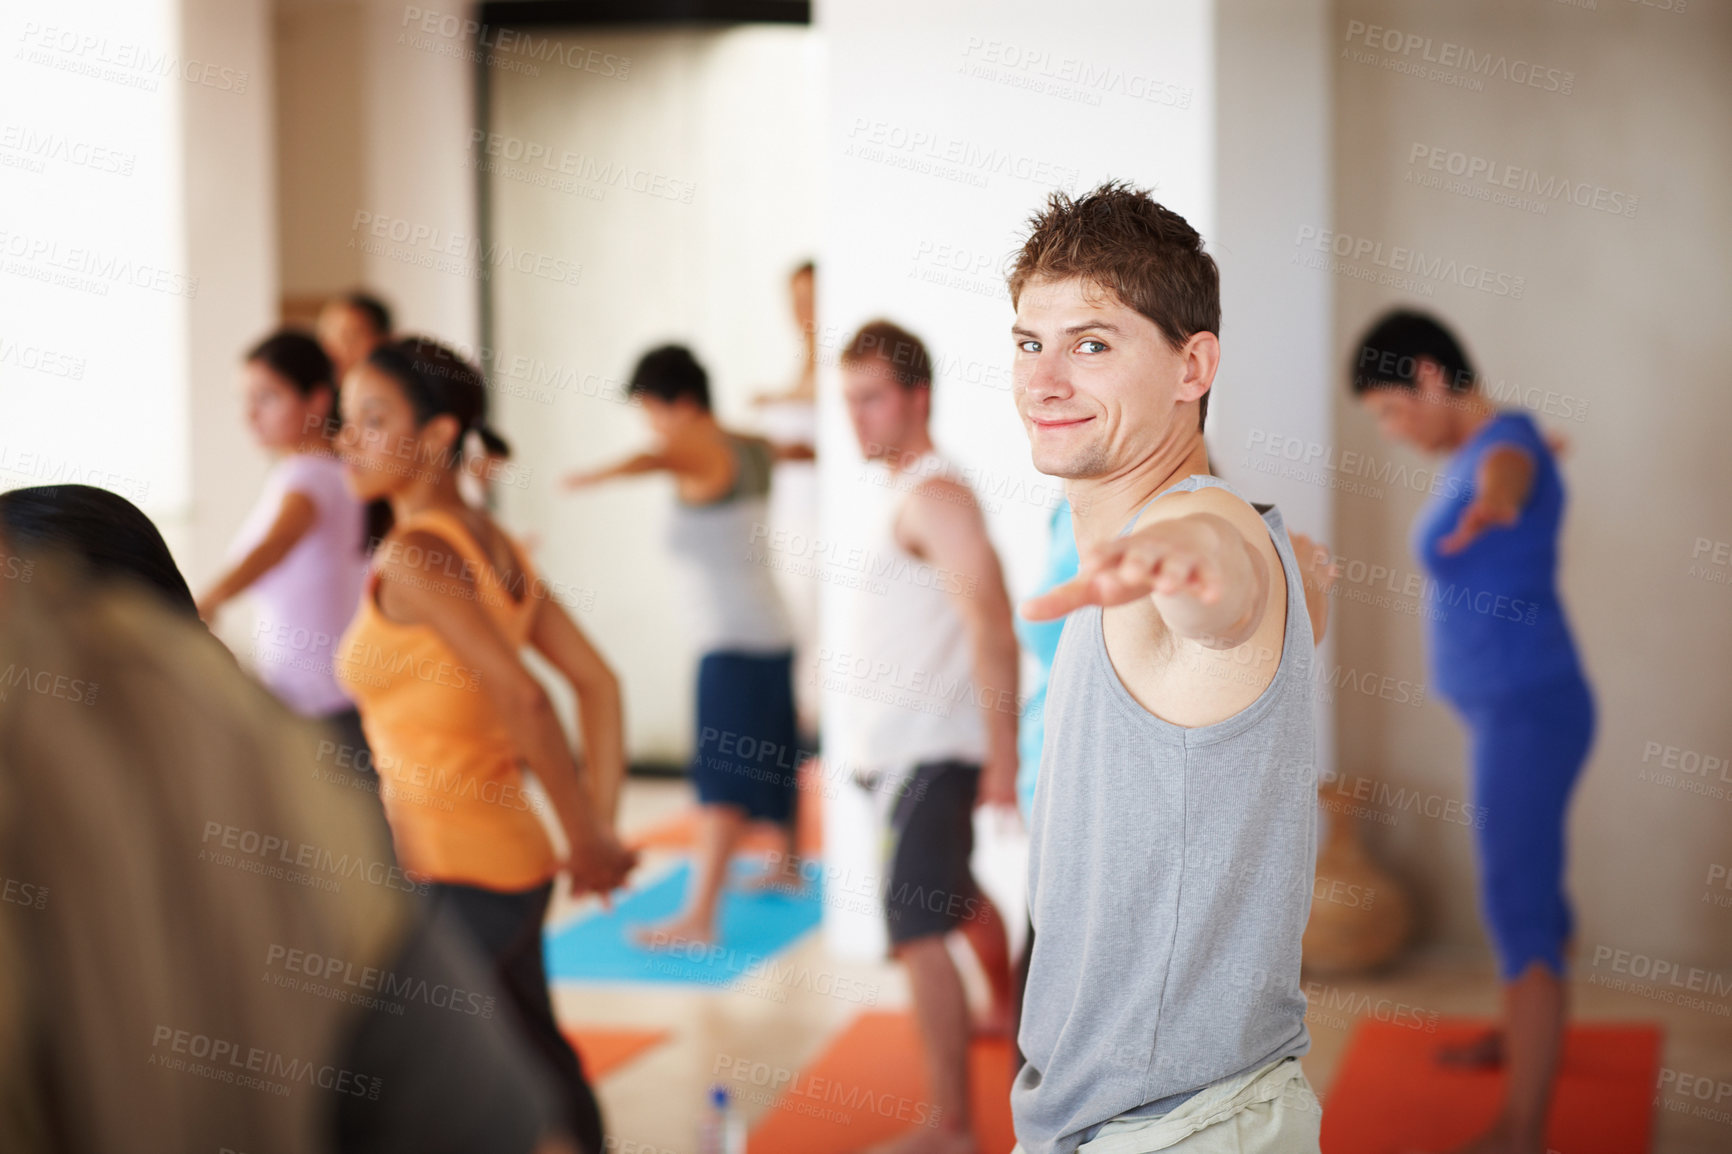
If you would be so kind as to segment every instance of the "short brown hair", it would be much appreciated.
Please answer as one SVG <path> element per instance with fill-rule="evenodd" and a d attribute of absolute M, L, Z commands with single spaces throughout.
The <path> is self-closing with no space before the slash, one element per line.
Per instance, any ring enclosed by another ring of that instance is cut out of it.
<path fill-rule="evenodd" d="M 1077 276 L 1114 295 L 1120 302 L 1151 320 L 1175 350 L 1198 331 L 1219 335 L 1220 313 L 1219 272 L 1216 263 L 1203 249 L 1202 237 L 1180 216 L 1153 200 L 1148 191 L 1113 180 L 1075 199 L 1055 189 L 1043 210 L 1030 218 L 1030 232 L 1009 273 L 1008 286 L 1013 306 L 1029 281 L 1036 278 L 1065 279 Z M 1199 400 L 1199 430 L 1206 415 L 1209 393 Z"/>
<path fill-rule="evenodd" d="M 931 362 L 927 349 L 919 338 L 889 320 L 879 319 L 865 324 L 851 339 L 842 351 L 840 359 L 844 368 L 872 360 L 882 360 L 903 388 L 931 387 Z"/>

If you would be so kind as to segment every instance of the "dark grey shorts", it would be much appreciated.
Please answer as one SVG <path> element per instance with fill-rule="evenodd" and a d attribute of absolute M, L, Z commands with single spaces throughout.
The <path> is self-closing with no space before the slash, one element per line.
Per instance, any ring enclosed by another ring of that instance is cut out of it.
<path fill-rule="evenodd" d="M 884 905 L 892 947 L 925 937 L 947 933 L 965 920 L 977 917 L 985 900 L 968 867 L 973 847 L 973 811 L 980 772 L 979 764 L 952 760 L 918 764 L 893 809 L 890 822 L 892 842 Z"/>

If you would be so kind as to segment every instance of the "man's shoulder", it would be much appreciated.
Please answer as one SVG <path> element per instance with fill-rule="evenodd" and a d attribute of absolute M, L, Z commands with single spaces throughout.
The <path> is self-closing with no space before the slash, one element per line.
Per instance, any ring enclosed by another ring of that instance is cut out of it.
<path fill-rule="evenodd" d="M 1149 503 L 1137 520 L 1137 528 L 1159 521 L 1203 513 L 1211 513 L 1223 517 L 1255 540 L 1258 533 L 1267 536 L 1267 524 L 1261 511 L 1232 489 L 1216 484 L 1199 484 L 1192 488 L 1168 493 Z"/>
<path fill-rule="evenodd" d="M 930 505 L 976 507 L 980 504 L 973 488 L 962 477 L 949 473 L 940 473 L 911 481 L 907 502 L 912 505 L 918 503 Z"/>
<path fill-rule="evenodd" d="M 900 484 L 905 494 L 904 507 L 922 512 L 942 514 L 945 510 L 979 510 L 978 498 L 962 466 L 935 450 L 922 458 L 910 469 L 902 474 Z"/>

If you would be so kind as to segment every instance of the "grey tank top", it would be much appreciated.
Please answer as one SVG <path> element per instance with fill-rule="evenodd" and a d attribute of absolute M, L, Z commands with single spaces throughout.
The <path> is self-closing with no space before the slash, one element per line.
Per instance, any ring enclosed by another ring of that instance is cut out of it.
<path fill-rule="evenodd" d="M 738 464 L 735 482 L 729 492 L 715 501 L 696 504 L 677 499 L 666 539 L 671 551 L 679 557 L 685 580 L 685 599 L 691 608 L 690 628 L 694 647 L 699 653 L 734 652 L 765 655 L 791 649 L 793 641 L 792 627 L 769 567 L 776 559 L 765 548 L 769 532 L 768 499 L 773 461 L 769 444 L 761 439 L 729 436 Z"/>
<path fill-rule="evenodd" d="M 1282 652 L 1274 679 L 1251 705 L 1222 722 L 1187 729 L 1144 710 L 1118 678 L 1105 647 L 1100 607 L 1077 609 L 1064 625 L 1049 679 L 1043 752 L 1032 816 L 1029 873 L 1030 911 L 1036 933 L 1018 1042 L 1028 1059 L 1011 1092 L 1016 1135 L 1030 1154 L 1070 1154 L 1114 1117 L 1151 1117 L 1165 1113 L 1201 1089 L 1310 1048 L 1300 978 L 1300 945 L 1311 902 L 1316 848 L 1316 734 L 1312 700 L 1314 648 L 1302 580 L 1281 516 L 1273 506 L 1258 506 L 1284 569 L 1287 600 Z M 1233 490 L 1213 475 L 1193 475 L 1157 495 L 1212 486 Z"/>

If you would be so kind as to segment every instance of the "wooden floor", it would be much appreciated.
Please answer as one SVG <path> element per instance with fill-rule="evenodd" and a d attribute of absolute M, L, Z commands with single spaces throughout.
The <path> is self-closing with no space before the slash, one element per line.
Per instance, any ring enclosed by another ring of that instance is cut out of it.
<path fill-rule="evenodd" d="M 740 1105 L 754 1125 L 763 1119 L 778 1086 L 786 1086 L 865 1011 L 902 1009 L 908 1005 L 907 984 L 894 964 L 837 962 L 828 957 L 816 932 L 779 959 L 778 973 L 804 975 L 800 982 L 751 984 L 741 992 L 667 986 L 556 984 L 554 1001 L 563 1022 L 574 1027 L 667 1030 L 670 1037 L 620 1067 L 598 1085 L 609 1132 L 609 1154 L 693 1154 L 707 1089 L 719 1081 L 742 1092 Z M 1304 1062 L 1306 1073 L 1324 1100 L 1354 1024 L 1361 1018 L 1401 1004 L 1404 1013 L 1495 1016 L 1499 994 L 1489 962 L 1431 956 L 1413 959 L 1389 976 L 1327 983 L 1314 998 L 1308 1019 L 1313 1045 Z M 1657 1022 L 1665 1033 L 1662 1064 L 1694 1078 L 1732 1085 L 1732 1020 L 1593 985 L 1578 977 L 1571 985 L 1572 1013 L 1580 1018 Z M 1724 1154 L 1732 1149 L 1732 1093 L 1718 1103 L 1670 1090 L 1655 1095 L 1655 1154 Z M 634 781 L 627 788 L 621 823 L 629 832 L 666 820 L 691 805 L 691 793 L 682 782 Z M 555 924 L 581 908 L 563 901 L 554 908 Z M 976 973 L 965 974 L 977 998 L 983 989 Z M 919 1053 L 905 1053 L 899 1060 L 918 1064 Z M 863 1005 L 862 991 L 869 991 L 877 1005 Z"/>

